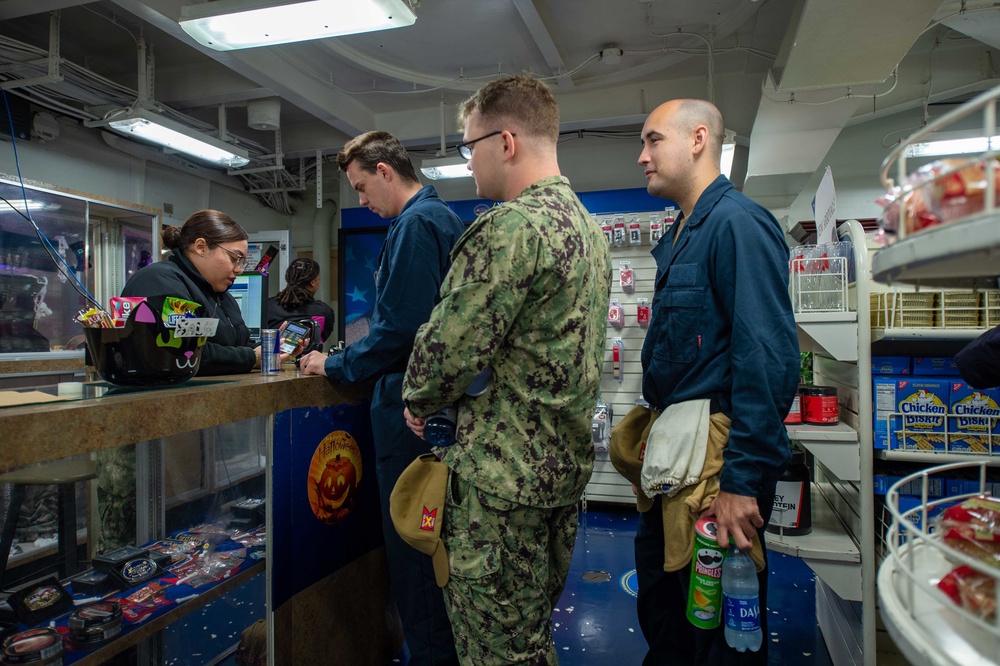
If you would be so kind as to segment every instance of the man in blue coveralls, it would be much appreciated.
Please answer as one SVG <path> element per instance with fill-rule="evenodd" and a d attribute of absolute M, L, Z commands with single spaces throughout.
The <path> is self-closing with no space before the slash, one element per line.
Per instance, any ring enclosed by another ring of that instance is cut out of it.
<path fill-rule="evenodd" d="M 657 266 L 651 323 L 641 352 L 643 396 L 657 411 L 687 400 L 709 399 L 712 413 L 720 412 L 731 419 L 720 479 L 720 490 L 707 512 L 716 516 L 719 543 L 728 543 L 731 535 L 737 548 L 748 552 L 755 538 L 764 546 L 764 529 L 772 508 L 776 481 L 790 460 L 790 445 L 783 423 L 795 393 L 799 371 L 798 343 L 788 290 L 788 250 L 780 224 L 768 211 L 738 192 L 719 169 L 724 130 L 723 117 L 714 105 L 704 100 L 680 99 L 662 104 L 649 115 L 642 130 L 642 150 L 638 160 L 644 171 L 649 194 L 675 200 L 683 214 L 652 250 Z M 642 665 L 767 665 L 766 613 L 760 614 L 764 640 L 760 651 L 739 653 L 726 645 L 722 626 L 712 630 L 696 628 L 685 619 L 689 566 L 678 571 L 664 572 L 665 540 L 684 538 L 663 525 L 662 495 L 656 495 L 652 509 L 641 514 L 635 542 L 638 589 L 637 608 L 640 626 L 650 648 Z M 766 609 L 767 560 L 758 575 L 760 610 Z"/>
<path fill-rule="evenodd" d="M 402 380 L 419 326 L 428 320 L 450 265 L 449 252 L 465 230 L 463 223 L 430 186 L 421 187 L 406 150 L 396 138 L 383 131 L 371 131 L 352 139 L 337 156 L 337 164 L 359 196 L 360 204 L 383 218 L 393 218 L 378 261 L 374 312 L 367 335 L 332 357 L 316 351 L 300 359 L 300 369 L 306 374 L 326 375 L 336 385 L 377 379 L 371 406 L 377 473 L 383 516 L 383 529 L 392 590 L 402 621 L 412 666 L 458 664 L 451 628 L 446 612 L 442 590 L 436 584 L 431 559 L 402 541 L 389 516 L 389 496 L 401 472 L 419 455 L 430 452 L 430 446 L 407 428 L 403 417 Z"/>

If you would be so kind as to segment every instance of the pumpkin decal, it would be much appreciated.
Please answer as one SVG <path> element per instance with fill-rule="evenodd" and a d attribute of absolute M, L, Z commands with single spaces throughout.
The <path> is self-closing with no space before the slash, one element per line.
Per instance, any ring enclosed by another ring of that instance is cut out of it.
<path fill-rule="evenodd" d="M 356 500 L 357 491 L 361 478 L 361 459 L 360 450 L 353 436 L 345 431 L 335 431 L 324 438 L 315 451 L 310 465 L 307 483 L 307 492 L 311 509 L 317 519 L 326 524 L 333 525 L 343 520 L 353 508 Z"/>

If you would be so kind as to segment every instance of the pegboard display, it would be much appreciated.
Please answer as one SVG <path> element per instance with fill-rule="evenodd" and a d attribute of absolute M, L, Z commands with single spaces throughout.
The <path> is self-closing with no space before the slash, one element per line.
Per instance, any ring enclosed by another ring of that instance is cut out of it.
<path fill-rule="evenodd" d="M 639 323 L 637 313 L 641 298 L 651 304 L 655 285 L 656 265 L 651 253 L 654 244 L 650 241 L 650 219 L 663 221 L 665 213 L 662 209 L 657 211 L 634 213 L 602 214 L 594 216 L 603 227 L 611 226 L 611 298 L 621 305 L 621 328 L 608 324 L 601 384 L 601 399 L 613 406 L 613 424 L 620 422 L 641 395 L 642 372 L 640 355 L 647 328 Z M 634 497 L 629 484 L 613 467 L 606 452 L 597 450 L 594 472 L 586 488 L 587 500 L 634 504 Z M 627 262 L 632 272 L 632 286 L 623 288 L 620 279 L 621 262 Z M 624 245 L 615 245 L 614 227 L 616 220 L 624 225 Z M 629 244 L 631 226 L 636 220 L 639 224 L 640 244 Z M 622 344 L 617 371 L 621 378 L 615 378 L 616 368 L 613 348 L 620 337 Z M 669 238 L 669 216 L 668 223 L 663 226 L 662 237 Z"/>

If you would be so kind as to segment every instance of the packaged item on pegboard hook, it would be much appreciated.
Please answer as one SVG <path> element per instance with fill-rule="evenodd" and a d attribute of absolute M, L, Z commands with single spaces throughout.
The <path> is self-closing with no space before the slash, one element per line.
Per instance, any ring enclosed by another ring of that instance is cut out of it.
<path fill-rule="evenodd" d="M 611 218 L 605 216 L 601 223 L 601 228 L 604 235 L 609 245 L 613 245 L 613 226 Z"/>
<path fill-rule="evenodd" d="M 634 246 L 642 244 L 642 233 L 638 215 L 632 215 L 628 225 L 628 244 Z"/>
<path fill-rule="evenodd" d="M 635 292 L 635 286 L 634 272 L 631 266 L 631 261 L 621 261 L 620 264 L 619 275 L 620 287 L 623 293 L 630 294 Z"/>
<path fill-rule="evenodd" d="M 611 428 L 613 417 L 613 410 L 612 405 L 602 400 L 597 403 L 592 420 L 592 439 L 595 447 L 595 451 L 605 453 L 609 450 Z"/>
<path fill-rule="evenodd" d="M 649 228 L 650 244 L 655 245 L 658 243 L 663 233 L 663 221 L 661 213 L 650 213 L 649 218 Z"/>
<path fill-rule="evenodd" d="M 621 330 L 624 325 L 624 310 L 619 300 L 617 299 L 610 299 L 608 313 L 608 324 L 617 330 Z"/>
<path fill-rule="evenodd" d="M 614 217 L 613 228 L 613 245 L 617 247 L 622 247 L 626 246 L 626 227 L 623 215 L 618 215 Z"/>
<path fill-rule="evenodd" d="M 623 382 L 623 352 L 624 346 L 622 338 L 618 337 L 612 339 L 612 361 L 613 379 L 619 383 Z"/>
<path fill-rule="evenodd" d="M 638 298 L 636 311 L 637 315 L 637 324 L 642 328 L 648 328 L 650 321 L 650 308 L 648 298 Z"/>

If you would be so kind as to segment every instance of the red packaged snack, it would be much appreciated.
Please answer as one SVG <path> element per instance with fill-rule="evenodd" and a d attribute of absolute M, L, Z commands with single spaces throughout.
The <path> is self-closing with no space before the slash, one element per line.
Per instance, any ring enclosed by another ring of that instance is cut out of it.
<path fill-rule="evenodd" d="M 990 622 L 994 620 L 996 609 L 995 587 L 996 583 L 995 579 L 966 565 L 962 565 L 954 569 L 938 582 L 938 587 L 958 605 L 982 619 Z"/>
<path fill-rule="evenodd" d="M 931 189 L 930 202 L 933 212 L 944 222 L 949 222 L 981 212 L 984 207 L 985 193 L 988 186 L 987 170 L 991 172 L 996 185 L 1000 187 L 1000 168 L 995 160 L 971 162 L 965 160 L 952 158 L 935 162 L 938 172 L 945 172 L 958 168 L 954 172 L 936 178 Z"/>
<path fill-rule="evenodd" d="M 962 502 L 945 510 L 940 520 L 940 530 L 947 545 L 972 557 L 1000 567 L 1000 500 L 987 496 L 979 496 Z"/>

